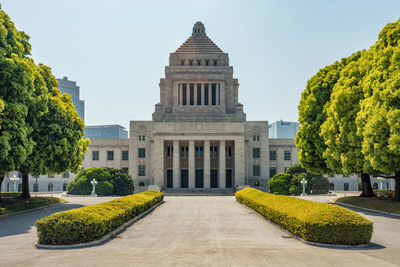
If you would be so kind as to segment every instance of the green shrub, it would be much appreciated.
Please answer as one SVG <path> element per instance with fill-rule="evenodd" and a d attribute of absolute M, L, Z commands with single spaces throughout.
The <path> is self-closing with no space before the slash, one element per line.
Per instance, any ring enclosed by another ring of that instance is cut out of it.
<path fill-rule="evenodd" d="M 235 193 L 236 200 L 253 209 L 265 217 L 298 236 L 308 241 L 331 244 L 338 244 L 353 245 L 369 243 L 372 237 L 373 223 L 355 212 L 335 205 L 313 202 L 286 196 L 278 196 L 262 192 L 252 188 L 246 188 Z"/>
<path fill-rule="evenodd" d="M 134 189 L 133 181 L 130 175 L 125 173 L 119 169 L 115 169 L 107 167 L 100 167 L 96 168 L 88 168 L 81 170 L 74 180 L 70 181 L 67 187 L 67 191 L 71 194 L 80 195 L 89 195 L 92 191 L 92 187 L 91 182 L 94 178 L 98 181 L 98 185 L 96 186 L 96 193 L 99 195 L 128 195 L 133 193 Z M 111 184 L 113 189 L 111 192 L 109 189 L 110 187 L 107 185 L 108 190 L 98 191 L 97 190 L 102 190 L 104 186 L 99 185 L 104 182 L 107 182 Z"/>
<path fill-rule="evenodd" d="M 271 193 L 281 195 L 288 195 L 289 193 L 291 176 L 289 174 L 283 173 L 278 173 L 280 174 L 276 174 L 269 182 L 269 189 Z"/>
<path fill-rule="evenodd" d="M 132 195 L 110 201 L 98 204 L 67 211 L 56 213 L 39 220 L 36 223 L 39 244 L 58 245 L 66 245 L 90 242 L 100 238 L 149 208 L 159 202 L 163 200 L 164 193 L 153 191 L 147 191 Z"/>
<path fill-rule="evenodd" d="M 105 196 L 114 194 L 113 193 L 113 186 L 110 182 L 106 181 L 101 181 L 103 182 L 99 182 L 96 186 L 96 194 L 100 195 L 101 196 Z"/>

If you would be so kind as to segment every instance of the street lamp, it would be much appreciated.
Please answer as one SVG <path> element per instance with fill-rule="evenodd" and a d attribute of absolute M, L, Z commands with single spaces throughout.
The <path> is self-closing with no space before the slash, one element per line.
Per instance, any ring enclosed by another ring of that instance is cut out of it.
<path fill-rule="evenodd" d="M 10 178 L 10 179 L 14 184 L 14 192 L 17 192 L 16 184 L 18 180 L 19 182 L 19 177 L 18 179 L 14 173 L 13 177 Z"/>
<path fill-rule="evenodd" d="M 307 179 L 306 181 L 304 177 L 301 181 L 301 183 L 303 187 L 303 191 L 301 195 L 302 196 L 306 196 L 307 195 L 305 191 L 305 187 L 307 183 Z"/>
<path fill-rule="evenodd" d="M 379 182 L 379 189 L 382 190 L 383 190 L 383 182 L 384 178 L 380 177 L 377 178 Z"/>
<path fill-rule="evenodd" d="M 97 197 L 97 194 L 95 192 L 95 187 L 97 184 L 98 183 L 95 178 L 91 181 L 91 183 L 93 187 L 92 191 L 91 196 L 96 197 Z"/>

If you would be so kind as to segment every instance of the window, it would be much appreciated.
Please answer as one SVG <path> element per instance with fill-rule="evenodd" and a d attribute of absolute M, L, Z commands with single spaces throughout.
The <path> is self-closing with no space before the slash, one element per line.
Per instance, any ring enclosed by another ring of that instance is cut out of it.
<path fill-rule="evenodd" d="M 203 147 L 196 147 L 195 152 L 195 156 L 198 157 L 203 157 Z"/>
<path fill-rule="evenodd" d="M 107 160 L 114 160 L 114 151 L 107 151 Z"/>
<path fill-rule="evenodd" d="M 138 168 L 138 176 L 145 176 L 145 165 L 139 165 Z"/>
<path fill-rule="evenodd" d="M 99 160 L 99 151 L 93 151 L 92 154 L 92 160 Z"/>
<path fill-rule="evenodd" d="M 212 105 L 216 105 L 216 84 L 212 84 L 211 87 L 212 85 L 211 89 L 212 93 Z"/>
<path fill-rule="evenodd" d="M 182 84 L 182 105 L 187 105 L 187 95 L 186 84 Z"/>
<path fill-rule="evenodd" d="M 209 88 L 208 84 L 204 84 L 204 105 L 209 105 Z"/>
<path fill-rule="evenodd" d="M 216 146 L 214 147 L 210 147 L 210 156 L 217 156 L 218 155 L 217 151 L 217 147 Z"/>
<path fill-rule="evenodd" d="M 190 105 L 194 105 L 194 84 L 193 84 L 188 85 L 190 86 Z"/>
<path fill-rule="evenodd" d="M 140 142 L 141 140 L 142 142 L 142 136 L 140 135 L 138 137 Z"/>
<path fill-rule="evenodd" d="M 260 136 L 258 135 L 254 135 L 253 137 L 253 141 L 259 141 L 260 140 Z"/>
<path fill-rule="evenodd" d="M 167 157 L 172 157 L 173 155 L 173 147 L 172 146 L 168 146 L 167 149 Z"/>
<path fill-rule="evenodd" d="M 145 141 L 145 135 L 139 135 L 138 138 L 139 136 L 139 141 Z"/>
<path fill-rule="evenodd" d="M 189 153 L 189 148 L 187 147 L 181 147 L 181 157 L 188 157 Z"/>
<path fill-rule="evenodd" d="M 122 151 L 122 160 L 128 160 L 129 157 L 128 154 L 129 156 L 128 151 Z"/>
<path fill-rule="evenodd" d="M 64 172 L 63 174 L 63 178 L 69 178 L 70 176 L 69 177 L 69 172 Z"/>
<path fill-rule="evenodd" d="M 349 191 L 349 184 L 348 183 L 344 183 L 344 191 Z"/>
<path fill-rule="evenodd" d="M 142 136 L 142 141 L 145 141 L 145 135 Z"/>
<path fill-rule="evenodd" d="M 291 160 L 291 151 L 284 151 L 284 160 Z"/>
<path fill-rule="evenodd" d="M 53 185 L 54 184 L 50 183 L 48 185 L 48 192 L 54 191 L 53 190 Z"/>
<path fill-rule="evenodd" d="M 146 157 L 145 154 L 145 148 L 138 148 L 138 157 L 141 158 L 145 158 Z"/>
<path fill-rule="evenodd" d="M 232 147 L 231 146 L 227 146 L 226 148 L 225 146 L 226 156 L 230 156 L 228 157 L 232 156 Z"/>
<path fill-rule="evenodd" d="M 270 160 L 276 160 L 276 151 L 270 151 Z"/>
<path fill-rule="evenodd" d="M 123 173 L 128 174 L 129 172 L 129 168 L 125 167 L 123 167 L 122 170 Z"/>
<path fill-rule="evenodd" d="M 270 178 L 271 178 L 276 175 L 276 168 L 275 167 L 271 167 L 270 170 Z"/>
<path fill-rule="evenodd" d="M 260 158 L 260 148 L 253 148 L 253 158 Z"/>
<path fill-rule="evenodd" d="M 140 186 L 145 186 L 145 183 L 144 182 L 140 182 L 139 185 Z"/>
<path fill-rule="evenodd" d="M 378 183 L 373 183 L 373 189 L 378 189 Z"/>
<path fill-rule="evenodd" d="M 253 165 L 253 176 L 260 176 L 260 165 Z"/>
<path fill-rule="evenodd" d="M 67 189 L 67 183 L 63 183 L 63 191 L 66 191 Z"/>
<path fill-rule="evenodd" d="M 201 84 L 199 84 L 201 83 L 197 84 L 197 105 L 201 105 L 201 95 L 202 97 L 201 90 Z"/>

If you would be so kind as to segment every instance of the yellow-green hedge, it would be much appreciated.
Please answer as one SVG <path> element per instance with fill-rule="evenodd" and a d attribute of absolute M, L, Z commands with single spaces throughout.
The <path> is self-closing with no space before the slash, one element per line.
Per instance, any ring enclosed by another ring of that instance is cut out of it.
<path fill-rule="evenodd" d="M 96 240 L 120 226 L 134 217 L 148 209 L 157 203 L 163 201 L 164 193 L 153 191 L 146 191 L 141 193 L 131 195 L 110 201 L 63 212 L 56 213 L 36 221 L 38 237 L 38 243 L 50 245 L 67 245 L 90 242 Z"/>
<path fill-rule="evenodd" d="M 273 195 L 251 188 L 246 188 L 235 193 L 236 200 L 251 208 L 283 228 L 308 241 L 330 244 L 334 244 L 353 245 L 369 243 L 372 237 L 373 223 L 355 212 L 335 205 L 314 202 L 287 196 Z"/>

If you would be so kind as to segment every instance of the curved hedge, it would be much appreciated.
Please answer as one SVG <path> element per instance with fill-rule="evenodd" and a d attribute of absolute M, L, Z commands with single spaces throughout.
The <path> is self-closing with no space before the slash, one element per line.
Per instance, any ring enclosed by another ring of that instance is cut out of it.
<path fill-rule="evenodd" d="M 100 238 L 151 207 L 157 203 L 162 201 L 164 194 L 160 192 L 152 191 L 147 191 L 132 195 L 110 201 L 67 211 L 56 213 L 36 221 L 38 237 L 38 243 L 49 245 L 67 245 L 90 242 Z"/>
<path fill-rule="evenodd" d="M 330 244 L 338 244 L 349 245 L 366 244 L 370 242 L 372 235 L 373 227 L 373 223 L 355 212 L 335 205 L 314 202 L 287 196 L 279 196 L 266 193 L 260 191 L 252 188 L 246 188 L 235 193 L 236 200 L 251 208 L 260 214 L 296 235 L 308 241 Z"/>

